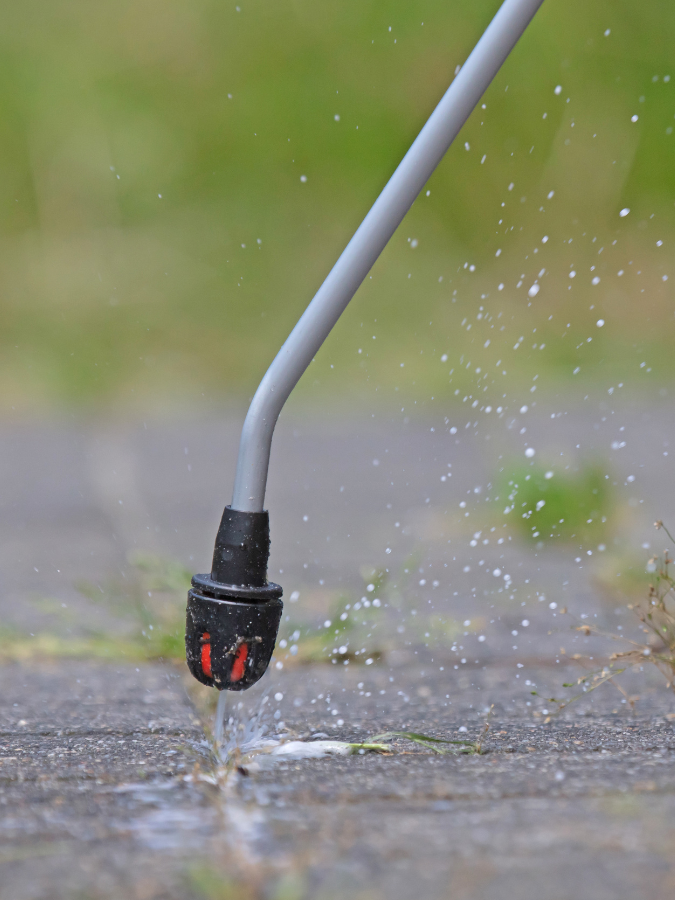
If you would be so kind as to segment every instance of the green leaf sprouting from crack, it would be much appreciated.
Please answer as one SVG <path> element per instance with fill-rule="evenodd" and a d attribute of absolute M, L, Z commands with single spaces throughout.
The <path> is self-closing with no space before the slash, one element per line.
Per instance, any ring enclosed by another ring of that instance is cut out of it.
<path fill-rule="evenodd" d="M 371 741 L 376 742 L 390 741 L 398 738 L 402 738 L 422 746 L 439 754 L 481 754 L 480 741 L 458 740 L 442 739 L 414 732 L 386 732 L 373 737 Z"/>

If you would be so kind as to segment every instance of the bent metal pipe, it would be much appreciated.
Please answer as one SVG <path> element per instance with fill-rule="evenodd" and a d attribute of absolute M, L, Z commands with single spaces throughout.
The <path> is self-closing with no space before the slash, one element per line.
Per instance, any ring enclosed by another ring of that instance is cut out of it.
<path fill-rule="evenodd" d="M 263 508 L 273 429 L 286 399 L 438 163 L 543 0 L 506 0 L 472 53 L 293 330 L 261 382 L 248 412 L 242 433 L 232 505 L 225 508 L 216 539 L 211 573 L 194 575 L 186 609 L 186 658 L 192 675 L 202 683 L 223 690 L 243 691 L 261 679 L 272 658 L 282 612 L 282 586 L 266 581 L 270 545 L 269 516 Z"/>
<path fill-rule="evenodd" d="M 259 512 L 263 509 L 273 432 L 281 409 L 295 386 L 467 119 L 544 0 L 505 0 L 483 35 L 292 331 L 264 376 L 253 398 L 245 420 L 240 442 L 231 509 L 247 512 Z"/>

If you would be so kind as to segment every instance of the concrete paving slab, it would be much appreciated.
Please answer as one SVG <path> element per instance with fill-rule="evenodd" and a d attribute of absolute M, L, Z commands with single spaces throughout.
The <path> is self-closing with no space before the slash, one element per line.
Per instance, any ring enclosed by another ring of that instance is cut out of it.
<path fill-rule="evenodd" d="M 614 594 L 598 588 L 603 550 L 577 560 L 578 549 L 497 541 L 490 484 L 501 458 L 521 456 L 526 439 L 542 458 L 598 456 L 614 479 L 620 508 L 612 563 L 636 549 L 637 558 L 661 547 L 650 522 L 661 516 L 672 478 L 667 455 L 673 419 L 666 404 L 609 404 L 607 398 L 508 414 L 478 412 L 429 418 L 287 419 L 279 427 L 269 491 L 273 546 L 271 571 L 286 588 L 285 639 L 265 680 L 242 699 L 241 718 L 267 701 L 269 731 L 358 741 L 382 731 L 410 729 L 457 739 L 476 739 L 494 705 L 482 756 L 441 756 L 400 741 L 391 755 L 289 762 L 212 784 L 208 740 L 176 668 L 143 662 L 30 658 L 0 667 L 0 892 L 2 900 L 62 898 L 266 898 L 444 898 L 552 900 L 672 897 L 675 886 L 671 849 L 675 820 L 675 702 L 649 666 L 625 681 L 627 696 L 640 695 L 634 709 L 611 685 L 548 720 L 562 683 L 577 678 L 580 670 L 567 661 L 573 649 L 605 659 L 594 638 L 571 630 L 563 605 L 615 632 L 628 625 Z M 31 633 L 50 632 L 64 640 L 89 635 L 136 635 L 142 626 L 119 590 L 119 604 L 92 601 L 76 585 L 122 583 L 133 576 L 130 554 L 139 549 L 205 571 L 233 470 L 240 419 L 196 414 L 177 421 L 103 423 L 92 420 L 6 424 L 0 435 L 2 498 L 0 509 L 0 624 L 27 640 Z M 322 634 L 329 654 L 335 637 L 322 621 L 365 595 L 367 567 L 390 568 L 389 587 L 370 635 L 385 635 L 383 654 L 301 666 L 291 654 L 292 633 Z M 455 622 L 450 640 L 425 639 L 434 615 Z"/>
<path fill-rule="evenodd" d="M 62 661 L 49 664 L 3 666 L 0 673 L 3 689 L 0 704 L 0 897 L 5 898 L 96 896 L 142 896 L 144 890 L 173 890 L 185 867 L 179 860 L 210 837 L 215 811 L 182 777 L 203 755 L 203 734 L 177 675 L 165 667 Z"/>

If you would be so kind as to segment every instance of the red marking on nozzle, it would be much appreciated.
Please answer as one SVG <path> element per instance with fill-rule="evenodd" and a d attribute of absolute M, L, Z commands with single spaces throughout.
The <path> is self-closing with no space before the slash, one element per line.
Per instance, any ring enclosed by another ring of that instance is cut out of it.
<path fill-rule="evenodd" d="M 204 675 L 209 678 L 212 678 L 211 653 L 210 635 L 208 632 L 204 632 L 202 636 L 201 657 L 201 665 Z"/>
<path fill-rule="evenodd" d="M 248 655 L 248 644 L 242 643 L 236 652 L 231 671 L 230 681 L 235 682 L 239 681 L 244 675 L 245 666 Z"/>

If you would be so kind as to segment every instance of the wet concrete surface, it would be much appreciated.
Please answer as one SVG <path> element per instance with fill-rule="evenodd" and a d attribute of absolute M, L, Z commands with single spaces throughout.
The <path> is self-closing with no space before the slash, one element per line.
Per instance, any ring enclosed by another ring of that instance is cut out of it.
<path fill-rule="evenodd" d="M 670 696 L 654 682 L 645 688 L 638 712 L 613 711 L 614 696 L 600 694 L 545 724 L 512 708 L 511 673 L 497 668 L 471 673 L 421 675 L 419 667 L 383 667 L 368 674 L 371 697 L 359 696 L 362 668 L 338 672 L 328 666 L 300 667 L 276 674 L 274 683 L 287 734 L 362 740 L 379 731 L 415 729 L 437 736 L 470 740 L 483 736 L 487 701 L 494 707 L 480 755 L 438 755 L 403 740 L 392 743 L 392 754 L 281 762 L 256 774 L 234 771 L 221 787 L 184 778 L 212 772 L 203 736 L 179 679 L 163 667 L 61 663 L 30 669 L 4 667 L 0 771 L 0 894 L 3 898 L 84 897 L 230 897 L 228 884 L 243 885 L 253 896 L 406 898 L 410 896 L 488 898 L 518 895 L 535 898 L 610 897 L 667 898 L 673 887 L 672 841 L 675 834 L 675 724 Z M 393 678 L 410 693 L 371 704 L 372 695 Z M 310 702 L 339 695 L 345 724 Z M 206 889 L 195 872 L 211 872 Z M 254 709 L 265 691 L 247 700 Z M 445 692 L 454 698 L 450 705 L 438 699 Z"/>
<path fill-rule="evenodd" d="M 488 485 L 502 456 L 523 454 L 521 426 L 541 457 L 584 452 L 603 458 L 618 487 L 617 558 L 631 546 L 644 555 L 658 545 L 650 522 L 662 517 L 672 478 L 665 452 L 675 426 L 667 405 L 628 404 L 613 413 L 603 399 L 558 419 L 554 407 L 540 414 L 488 419 L 458 437 L 449 431 L 458 415 L 441 421 L 291 420 L 279 427 L 270 487 L 273 546 L 271 574 L 285 586 L 291 620 L 320 624 L 339 590 L 357 598 L 364 590 L 362 566 L 400 568 L 414 551 L 416 570 L 398 612 L 407 626 L 426 609 L 474 623 L 442 647 L 409 640 L 406 632 L 372 664 L 299 665 L 287 654 L 242 701 L 253 712 L 268 695 L 268 728 L 292 736 L 362 740 L 381 731 L 412 730 L 469 741 L 479 737 L 492 707 L 482 755 L 440 755 L 399 740 L 388 755 L 285 762 L 259 772 L 234 772 L 214 785 L 209 743 L 178 667 L 153 663 L 33 658 L 0 666 L 0 897 L 4 900 L 55 898 L 320 898 L 539 898 L 546 900 L 672 897 L 675 893 L 675 701 L 649 667 L 625 683 L 628 696 L 640 695 L 634 709 L 610 684 L 549 720 L 549 698 L 580 673 L 566 659 L 573 647 L 592 653 L 594 645 L 560 619 L 562 603 L 615 629 L 617 601 L 598 590 L 599 550 L 578 562 L 578 550 L 497 543 Z M 22 635 L 49 630 L 64 637 L 101 631 L 121 634 L 138 627 L 125 609 L 99 605 L 78 592 L 77 583 L 128 577 L 130 551 L 141 548 L 204 571 L 233 470 L 240 419 L 209 417 L 148 423 L 8 423 L 0 436 L 3 492 L 0 507 L 0 623 Z M 491 574 L 497 566 L 511 576 L 509 584 Z M 452 460 L 453 481 L 439 481 Z M 476 529 L 483 532 L 478 547 L 469 546 Z"/>
<path fill-rule="evenodd" d="M 675 734 L 672 698 L 655 678 L 626 685 L 643 691 L 635 712 L 627 713 L 611 692 L 584 699 L 548 722 L 514 706 L 513 671 L 497 665 L 469 673 L 422 672 L 419 667 L 381 669 L 366 677 L 357 669 L 338 678 L 324 670 L 290 672 L 277 683 L 285 694 L 280 708 L 288 726 L 356 741 L 387 730 L 413 730 L 453 739 L 482 739 L 482 755 L 436 755 L 400 739 L 390 757 L 369 755 L 331 761 L 290 762 L 239 780 L 241 795 L 264 804 L 276 835 L 294 823 L 327 854 L 332 846 L 343 846 L 327 877 L 314 872 L 327 897 L 357 886 L 360 876 L 384 896 L 410 896 L 417 882 L 429 896 L 503 897 L 515 892 L 526 897 L 666 897 L 674 882 L 668 847 L 675 820 Z M 335 717 L 311 711 L 312 699 L 330 693 L 332 703 L 343 704 L 345 727 L 334 727 Z M 391 689 L 391 679 L 407 693 L 392 692 L 384 703 L 378 691 Z M 299 697 L 309 714 L 300 718 L 292 712 Z M 545 680 L 549 673 L 532 667 L 530 679 Z M 370 690 L 359 696 L 358 683 Z M 568 668 L 559 677 L 572 677 Z"/>
<path fill-rule="evenodd" d="M 62 661 L 34 666 L 5 666 L 1 668 L 0 733 L 0 894 L 3 898 L 141 896 L 150 884 L 153 892 L 175 889 L 183 875 L 185 854 L 209 841 L 218 812 L 182 778 L 203 755 L 203 733 L 176 674 L 161 666 L 135 666 Z"/>

